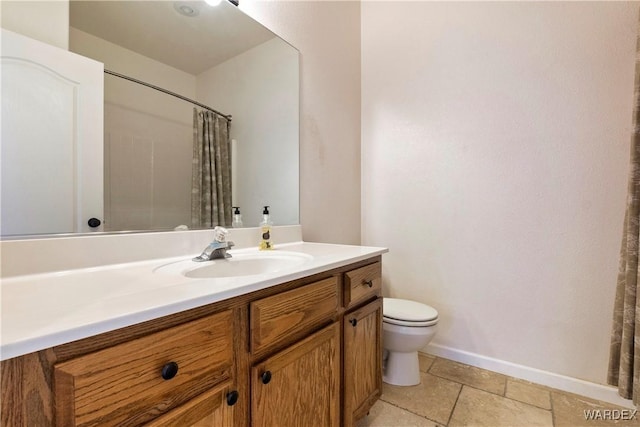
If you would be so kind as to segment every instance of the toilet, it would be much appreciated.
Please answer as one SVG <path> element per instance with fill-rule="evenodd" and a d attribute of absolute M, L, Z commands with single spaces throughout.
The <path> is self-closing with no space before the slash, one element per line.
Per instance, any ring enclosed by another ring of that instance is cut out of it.
<path fill-rule="evenodd" d="M 403 386 L 416 385 L 420 383 L 420 374 L 418 358 L 418 352 L 430 342 L 436 332 L 438 317 L 438 312 L 433 308 L 424 304 L 409 300 L 384 297 L 383 302 L 383 346 L 384 350 L 383 381 L 389 384 Z"/>

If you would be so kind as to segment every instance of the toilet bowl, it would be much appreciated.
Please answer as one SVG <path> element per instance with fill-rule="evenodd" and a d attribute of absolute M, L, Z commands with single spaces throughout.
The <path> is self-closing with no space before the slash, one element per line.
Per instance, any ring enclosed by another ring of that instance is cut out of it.
<path fill-rule="evenodd" d="M 389 384 L 403 386 L 416 385 L 420 383 L 420 374 L 418 356 L 418 351 L 427 345 L 436 333 L 438 318 L 438 312 L 433 308 L 427 305 L 413 301 L 393 298 L 383 298 L 383 345 L 385 355 L 383 369 L 383 381 Z"/>

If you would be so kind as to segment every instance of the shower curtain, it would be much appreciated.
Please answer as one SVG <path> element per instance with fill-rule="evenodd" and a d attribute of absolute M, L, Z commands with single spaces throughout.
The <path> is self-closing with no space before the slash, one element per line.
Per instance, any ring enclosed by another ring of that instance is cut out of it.
<path fill-rule="evenodd" d="M 229 132 L 230 123 L 228 119 L 210 111 L 198 111 L 194 107 L 194 130 L 191 203 L 192 228 L 209 228 L 217 225 L 230 226 L 232 214 L 231 205 L 231 154 Z"/>
<path fill-rule="evenodd" d="M 610 385 L 617 386 L 619 394 L 624 398 L 631 399 L 636 406 L 640 403 L 640 300 L 638 300 L 637 287 L 639 280 L 638 250 L 640 227 L 640 34 L 636 46 L 635 91 L 635 103 L 633 117 L 633 131 L 631 143 L 631 164 L 628 188 L 627 206 L 625 216 L 615 300 L 609 364 L 607 380 Z"/>

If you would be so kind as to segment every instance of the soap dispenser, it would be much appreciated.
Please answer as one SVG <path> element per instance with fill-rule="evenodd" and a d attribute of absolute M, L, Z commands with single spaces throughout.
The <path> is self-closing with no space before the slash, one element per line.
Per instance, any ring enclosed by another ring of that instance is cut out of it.
<path fill-rule="evenodd" d="M 270 219 L 269 206 L 264 206 L 263 215 L 263 219 L 260 224 L 260 229 L 261 237 L 259 247 L 260 250 L 269 250 L 274 248 L 271 241 L 271 231 L 272 223 Z"/>
<path fill-rule="evenodd" d="M 239 207 L 232 207 L 234 210 L 232 223 L 232 227 L 235 228 L 242 228 L 243 226 L 242 219 Z"/>

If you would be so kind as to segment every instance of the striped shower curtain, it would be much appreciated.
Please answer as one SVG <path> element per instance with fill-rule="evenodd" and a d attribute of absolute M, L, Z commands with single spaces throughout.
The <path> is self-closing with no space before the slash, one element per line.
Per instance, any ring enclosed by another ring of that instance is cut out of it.
<path fill-rule="evenodd" d="M 192 228 L 210 228 L 217 225 L 230 226 L 232 218 L 231 201 L 231 153 L 229 133 L 230 121 L 226 118 L 210 111 L 198 111 L 194 107 L 193 154 L 191 206 Z"/>

